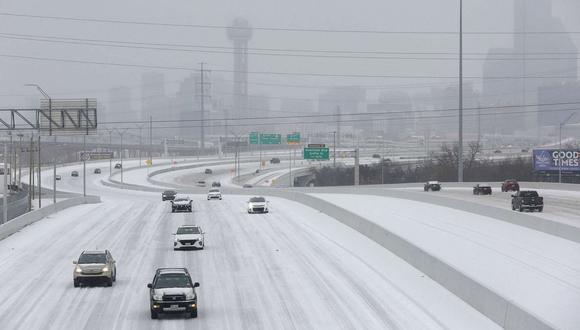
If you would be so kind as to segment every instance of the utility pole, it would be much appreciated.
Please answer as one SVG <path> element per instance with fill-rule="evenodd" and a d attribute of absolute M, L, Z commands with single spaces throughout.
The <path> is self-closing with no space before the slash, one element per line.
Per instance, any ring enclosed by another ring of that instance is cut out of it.
<path fill-rule="evenodd" d="M 86 135 L 87 134 L 83 135 L 83 151 L 82 155 L 83 167 L 83 196 L 86 197 L 86 162 L 87 158 L 86 143 Z"/>
<path fill-rule="evenodd" d="M 149 129 L 149 163 L 148 167 L 149 166 L 152 164 L 152 116 L 150 116 Z"/>
<path fill-rule="evenodd" d="M 200 62 L 200 76 L 201 74 L 200 80 L 201 84 L 200 88 L 200 92 L 201 100 L 200 98 L 201 114 L 201 148 L 202 152 L 205 151 L 205 84 L 204 79 L 205 77 L 204 62 Z"/>
<path fill-rule="evenodd" d="M 562 129 L 565 125 L 576 113 L 577 112 L 572 112 L 566 119 L 560 123 L 559 128 L 559 141 L 558 160 L 559 174 L 558 178 L 559 178 L 558 182 L 562 184 L 562 133 Z"/>
<path fill-rule="evenodd" d="M 29 159 L 29 186 L 28 184 L 29 192 L 29 211 L 32 211 L 32 201 L 34 198 L 34 187 L 33 183 L 34 173 L 33 169 L 34 167 L 33 146 L 34 146 L 33 140 L 33 136 L 32 133 L 30 138 Z"/>
<path fill-rule="evenodd" d="M 354 186 L 358 186 L 359 184 L 359 176 L 360 172 L 359 165 L 359 149 L 358 146 L 355 150 L 355 155 L 354 174 Z"/>
<path fill-rule="evenodd" d="M 337 131 L 333 131 L 333 167 L 336 168 L 336 139 Z"/>
<path fill-rule="evenodd" d="M 291 149 L 289 149 L 289 187 L 291 188 L 293 187 L 292 170 L 292 156 Z"/>
<path fill-rule="evenodd" d="M 41 177 L 41 136 L 39 132 L 38 137 L 38 204 L 39 210 L 42 206 L 42 196 Z"/>
<path fill-rule="evenodd" d="M 336 137 L 338 137 L 338 144 L 340 145 L 341 126 L 340 124 L 341 118 L 341 111 L 340 106 L 337 106 L 336 113 L 336 130 L 335 134 L 338 136 L 335 136 L 335 147 L 336 145 Z"/>
<path fill-rule="evenodd" d="M 4 145 L 4 167 L 3 171 L 4 169 L 3 177 L 4 175 L 3 190 L 3 215 L 2 220 L 0 224 L 4 223 L 8 221 L 8 217 L 7 213 L 8 207 L 8 190 L 7 173 L 8 169 L 7 165 L 8 157 L 7 158 L 8 151 L 8 147 L 6 143 Z"/>
<path fill-rule="evenodd" d="M 462 16 L 463 8 L 463 0 L 459 0 L 459 42 L 459 121 L 458 136 L 459 140 L 458 145 L 458 182 L 463 182 L 464 169 L 463 166 L 463 29 L 462 25 L 463 21 L 463 14 Z"/>
<path fill-rule="evenodd" d="M 24 135 L 22 134 L 18 134 L 19 138 L 19 146 L 18 165 L 18 183 L 19 187 L 21 183 L 21 179 L 22 161 L 22 139 Z"/>
<path fill-rule="evenodd" d="M 107 130 L 109 134 L 109 151 L 111 155 L 110 157 L 109 172 L 109 176 L 113 175 L 112 174 L 112 161 L 114 153 L 112 147 L 112 137 L 113 129 L 108 129 L 110 130 Z"/>
<path fill-rule="evenodd" d="M 139 131 L 139 166 L 141 169 L 142 163 L 142 128 L 145 127 L 141 124 L 138 125 Z"/>

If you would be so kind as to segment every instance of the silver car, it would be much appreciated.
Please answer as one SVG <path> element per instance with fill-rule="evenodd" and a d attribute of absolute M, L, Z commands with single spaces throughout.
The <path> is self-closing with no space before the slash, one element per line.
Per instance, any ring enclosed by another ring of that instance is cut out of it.
<path fill-rule="evenodd" d="M 74 287 L 78 287 L 82 284 L 95 281 L 104 282 L 107 286 L 111 286 L 116 280 L 116 262 L 108 249 L 103 251 L 83 251 L 77 260 L 72 263 L 76 265 L 73 271 L 73 281 Z"/>

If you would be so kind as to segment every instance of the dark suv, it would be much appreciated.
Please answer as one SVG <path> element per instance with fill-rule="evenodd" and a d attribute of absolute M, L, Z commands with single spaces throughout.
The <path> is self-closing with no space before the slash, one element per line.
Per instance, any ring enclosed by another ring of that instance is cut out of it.
<path fill-rule="evenodd" d="M 429 181 L 424 184 L 424 191 L 440 191 L 441 189 L 441 183 L 440 185 L 439 181 Z"/>
<path fill-rule="evenodd" d="M 200 287 L 198 282 L 192 282 L 190 274 L 186 268 L 159 268 L 156 271 L 153 281 L 147 285 L 150 290 L 150 310 L 152 319 L 157 319 L 160 313 L 184 313 L 193 318 L 197 318 L 197 296 L 195 288 Z"/>

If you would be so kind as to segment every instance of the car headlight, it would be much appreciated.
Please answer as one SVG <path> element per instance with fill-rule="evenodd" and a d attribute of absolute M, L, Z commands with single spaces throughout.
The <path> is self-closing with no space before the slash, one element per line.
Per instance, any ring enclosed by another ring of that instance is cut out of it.
<path fill-rule="evenodd" d="M 187 300 L 191 300 L 195 299 L 196 295 L 195 297 L 195 294 L 191 293 L 193 294 L 186 294 L 186 298 Z"/>
<path fill-rule="evenodd" d="M 76 267 L 75 270 L 75 272 L 80 273 L 82 272 L 82 269 L 80 267 Z"/>
<path fill-rule="evenodd" d="M 154 294 L 153 296 L 153 300 L 157 300 L 159 301 L 163 299 L 163 296 L 159 294 Z"/>
<path fill-rule="evenodd" d="M 110 269 L 106 266 L 102 268 L 102 272 L 108 272 L 109 270 Z"/>

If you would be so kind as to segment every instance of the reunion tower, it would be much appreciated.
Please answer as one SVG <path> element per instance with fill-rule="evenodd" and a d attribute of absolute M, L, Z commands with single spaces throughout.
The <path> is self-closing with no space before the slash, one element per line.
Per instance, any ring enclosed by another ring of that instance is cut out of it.
<path fill-rule="evenodd" d="M 248 108 L 248 56 L 247 52 L 248 48 L 248 43 L 252 36 L 252 29 L 247 20 L 240 18 L 236 18 L 231 26 L 227 30 L 228 38 L 232 41 L 234 48 L 234 69 L 233 101 L 233 105 L 235 113 L 234 118 L 247 117 L 249 113 Z"/>

